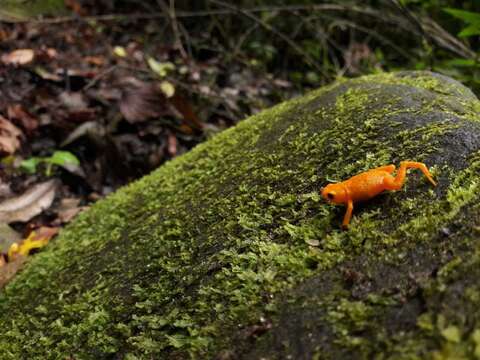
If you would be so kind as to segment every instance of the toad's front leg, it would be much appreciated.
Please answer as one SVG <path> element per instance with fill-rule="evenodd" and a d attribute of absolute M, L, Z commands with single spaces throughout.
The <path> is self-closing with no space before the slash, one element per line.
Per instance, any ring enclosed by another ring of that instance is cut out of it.
<path fill-rule="evenodd" d="M 343 228 L 347 228 L 351 219 L 353 210 L 353 202 L 350 198 L 347 203 L 347 210 L 344 217 L 342 225 Z"/>

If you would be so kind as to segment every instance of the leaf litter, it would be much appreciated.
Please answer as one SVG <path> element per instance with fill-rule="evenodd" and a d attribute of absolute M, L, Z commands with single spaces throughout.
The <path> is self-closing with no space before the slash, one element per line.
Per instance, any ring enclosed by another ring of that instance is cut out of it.
<path fill-rule="evenodd" d="M 69 0 L 66 4 L 76 15 L 76 21 L 52 23 L 25 22 L 12 24 L 0 23 L 1 50 L 0 59 L 0 202 L 0 287 L 6 284 L 22 266 L 31 252 L 39 250 L 49 242 L 55 232 L 96 201 L 123 185 L 148 173 L 168 160 L 187 151 L 213 134 L 233 125 L 239 120 L 292 94 L 279 98 L 277 94 L 286 92 L 291 86 L 288 81 L 274 78 L 262 69 L 256 71 L 245 67 L 245 59 L 232 59 L 227 52 L 203 50 L 203 43 L 209 32 L 204 32 L 185 49 L 166 35 L 160 42 L 155 35 L 165 30 L 155 18 L 114 22 L 102 21 L 84 21 L 82 17 L 109 14 L 114 11 L 132 14 L 139 11 L 150 12 L 140 3 L 115 4 L 109 1 L 101 2 Z"/>

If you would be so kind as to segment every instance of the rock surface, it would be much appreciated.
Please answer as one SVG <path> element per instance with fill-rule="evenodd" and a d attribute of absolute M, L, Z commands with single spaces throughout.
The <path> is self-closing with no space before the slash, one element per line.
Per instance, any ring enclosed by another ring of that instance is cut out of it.
<path fill-rule="evenodd" d="M 0 293 L 0 358 L 145 359 L 240 359 L 369 359 L 480 358 L 480 176 L 480 103 L 468 89 L 448 78 L 424 71 L 374 75 L 336 83 L 251 117 L 95 205 L 72 224 L 47 249 L 33 258 L 24 271 Z M 427 163 L 440 185 L 433 189 L 419 171 L 411 171 L 402 191 L 386 193 L 356 208 L 349 231 L 339 229 L 345 208 L 323 204 L 317 191 L 329 181 L 344 179 L 371 168 L 408 159 Z"/>

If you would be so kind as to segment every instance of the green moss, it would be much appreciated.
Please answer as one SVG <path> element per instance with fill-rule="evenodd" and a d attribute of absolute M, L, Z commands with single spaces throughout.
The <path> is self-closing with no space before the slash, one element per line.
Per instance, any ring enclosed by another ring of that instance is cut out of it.
<path fill-rule="evenodd" d="M 278 323 L 291 304 L 303 303 L 298 312 L 312 308 L 319 312 L 313 319 L 328 328 L 318 342 L 311 346 L 311 356 L 356 350 L 367 358 L 380 346 L 406 356 L 417 354 L 426 343 L 431 351 L 442 351 L 445 337 L 436 325 L 428 331 L 428 318 L 435 324 L 434 308 L 406 331 L 393 334 L 386 326 L 388 316 L 408 296 L 407 281 L 399 283 L 403 291 L 397 298 L 373 289 L 358 299 L 343 287 L 346 280 L 337 276 L 324 283 L 333 285 L 320 294 L 303 298 L 299 289 L 317 277 L 351 273 L 351 279 L 375 277 L 377 267 L 398 265 L 420 244 L 428 248 L 439 235 L 439 228 L 451 226 L 478 201 L 478 160 L 475 152 L 462 146 L 462 131 L 472 131 L 476 101 L 459 85 L 423 72 L 411 75 L 382 74 L 333 84 L 254 116 L 165 165 L 147 177 L 118 191 L 80 216 L 47 250 L 35 256 L 27 267 L 0 295 L 0 358 L 61 358 L 72 355 L 82 359 L 110 358 L 114 353 L 121 358 L 211 358 L 222 350 L 243 352 L 255 337 L 250 329 L 261 327 L 266 318 Z M 339 230 L 344 208 L 322 203 L 317 190 L 331 179 L 342 180 L 357 173 L 387 163 L 398 163 L 405 159 L 424 161 L 433 168 L 440 184 L 435 190 L 413 171 L 403 191 L 382 195 L 355 209 L 350 231 Z M 452 276 L 472 264 L 459 254 L 453 259 L 442 259 L 438 278 L 425 287 L 425 293 L 434 298 L 456 278 Z M 470 353 L 475 348 L 463 323 L 448 316 L 449 323 L 463 335 L 454 345 L 459 347 L 467 340 Z M 359 258 L 376 266 L 347 272 L 341 270 Z M 469 285 L 468 301 L 477 301 L 475 285 Z M 461 93 L 463 106 L 452 108 L 452 100 Z M 293 351 L 294 342 L 286 340 L 283 352 Z M 428 106 L 434 102 L 445 104 L 441 110 Z M 450 159 L 443 154 L 454 146 Z M 466 245 L 471 234 L 457 243 Z M 477 225 L 469 221 L 467 230 Z"/>

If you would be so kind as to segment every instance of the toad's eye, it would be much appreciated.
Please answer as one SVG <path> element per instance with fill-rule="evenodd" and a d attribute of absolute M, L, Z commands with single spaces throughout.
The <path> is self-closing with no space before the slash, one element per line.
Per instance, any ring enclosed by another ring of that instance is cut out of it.
<path fill-rule="evenodd" d="M 334 198 L 334 194 L 332 193 L 327 193 L 327 195 L 328 199 L 333 200 Z"/>

